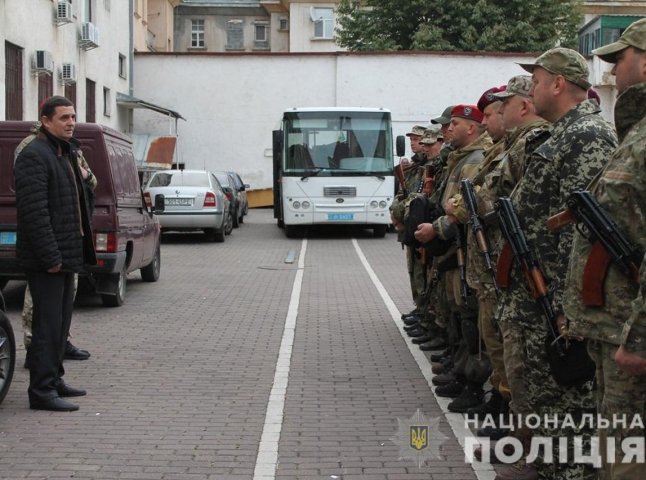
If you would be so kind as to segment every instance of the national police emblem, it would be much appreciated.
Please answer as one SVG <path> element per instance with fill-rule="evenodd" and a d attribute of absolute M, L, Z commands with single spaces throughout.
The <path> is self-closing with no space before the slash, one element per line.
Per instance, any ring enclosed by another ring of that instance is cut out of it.
<path fill-rule="evenodd" d="M 436 418 L 430 420 L 418 409 L 412 417 L 407 419 L 398 418 L 398 430 L 395 436 L 391 438 L 391 441 L 400 447 L 400 459 L 411 459 L 417 463 L 418 468 L 421 468 L 428 460 L 433 459 L 441 460 L 440 447 L 448 438 L 439 430 L 440 419 Z"/>

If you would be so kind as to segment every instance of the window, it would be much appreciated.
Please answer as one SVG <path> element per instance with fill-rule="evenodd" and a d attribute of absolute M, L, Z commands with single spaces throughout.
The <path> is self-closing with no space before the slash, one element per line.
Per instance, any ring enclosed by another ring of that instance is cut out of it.
<path fill-rule="evenodd" d="M 104 113 L 103 111 L 104 116 L 109 117 L 111 116 L 111 105 L 112 107 L 111 98 L 111 92 L 109 88 L 104 87 L 103 90 L 103 95 Z"/>
<path fill-rule="evenodd" d="M 269 48 L 268 34 L 268 30 L 269 26 L 267 22 L 254 22 L 254 48 Z"/>
<path fill-rule="evenodd" d="M 104 6 L 105 10 L 109 12 L 111 8 L 110 0 L 104 0 Z"/>
<path fill-rule="evenodd" d="M 6 41 L 5 43 L 5 80 L 6 84 L 5 93 L 5 116 L 6 120 L 23 120 L 23 49 Z"/>
<path fill-rule="evenodd" d="M 191 48 L 205 48 L 204 33 L 204 19 L 191 19 Z"/>
<path fill-rule="evenodd" d="M 311 7 L 311 18 L 314 23 L 314 38 L 327 39 L 332 39 L 334 27 L 333 22 L 333 8 L 319 8 Z"/>
<path fill-rule="evenodd" d="M 283 17 L 284 18 L 280 18 L 279 23 L 279 30 L 282 31 L 288 31 L 289 29 L 289 21 L 288 19 Z"/>
<path fill-rule="evenodd" d="M 244 47 L 243 39 L 244 41 L 243 32 L 243 21 L 240 19 L 236 19 L 234 20 L 229 20 L 227 23 L 227 42 L 226 49 L 235 50 L 242 50 Z"/>
<path fill-rule="evenodd" d="M 124 79 L 127 78 L 127 66 L 126 59 L 125 55 L 119 54 L 118 63 L 118 68 L 119 76 Z"/>
<path fill-rule="evenodd" d="M 85 0 L 85 19 L 88 23 L 93 21 L 93 11 L 92 6 L 93 0 Z"/>
<path fill-rule="evenodd" d="M 43 102 L 45 100 L 53 95 L 53 80 L 52 76 L 48 75 L 38 75 L 38 98 L 37 111 L 40 112 L 40 106 Z"/>
<path fill-rule="evenodd" d="M 96 123 L 96 111 L 95 92 L 96 84 L 93 80 L 86 79 L 86 122 L 91 123 Z"/>

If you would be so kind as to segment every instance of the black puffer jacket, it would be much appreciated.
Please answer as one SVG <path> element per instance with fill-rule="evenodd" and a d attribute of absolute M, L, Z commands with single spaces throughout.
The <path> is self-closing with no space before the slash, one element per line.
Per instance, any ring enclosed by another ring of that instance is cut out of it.
<path fill-rule="evenodd" d="M 95 264 L 95 257 L 88 213 L 76 158 L 76 147 L 67 142 L 54 138 L 42 129 L 37 138 L 24 148 L 16 160 L 14 171 L 16 188 L 17 220 L 18 225 L 17 244 L 17 257 L 24 269 L 35 271 L 45 271 L 61 263 L 63 271 L 80 272 L 84 263 Z"/>

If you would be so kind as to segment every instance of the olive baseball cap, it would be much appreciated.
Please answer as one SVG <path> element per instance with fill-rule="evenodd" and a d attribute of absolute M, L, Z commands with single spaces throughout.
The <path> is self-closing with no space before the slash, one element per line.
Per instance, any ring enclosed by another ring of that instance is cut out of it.
<path fill-rule="evenodd" d="M 646 50 L 646 18 L 634 21 L 623 33 L 619 39 L 615 42 L 592 51 L 593 54 L 600 57 L 604 61 L 611 63 L 616 63 L 617 59 L 617 54 L 626 48 L 631 46 L 642 50 Z"/>
<path fill-rule="evenodd" d="M 454 106 L 455 105 L 452 105 L 445 108 L 445 109 L 440 116 L 432 119 L 429 121 L 433 124 L 436 124 L 445 125 L 451 122 L 451 112 Z"/>
<path fill-rule="evenodd" d="M 580 54 L 574 50 L 562 47 L 558 47 L 549 50 L 544 53 L 532 64 L 518 63 L 522 68 L 531 73 L 536 67 L 540 67 L 555 75 L 561 75 L 570 82 L 586 90 L 592 86 L 588 80 L 589 70 L 585 58 Z"/>
<path fill-rule="evenodd" d="M 494 97 L 501 100 L 517 95 L 525 97 L 529 97 L 529 92 L 532 86 L 532 78 L 527 75 L 519 75 L 511 78 L 507 85 L 506 90 L 493 94 Z"/>
<path fill-rule="evenodd" d="M 412 135 L 421 137 L 424 133 L 426 129 L 426 127 L 420 125 L 417 125 L 413 126 L 410 132 L 406 133 L 406 136 L 410 137 Z"/>
<path fill-rule="evenodd" d="M 424 133 L 419 143 L 426 144 L 433 144 L 442 139 L 443 139 L 443 134 L 439 129 L 435 128 L 427 128 Z"/>

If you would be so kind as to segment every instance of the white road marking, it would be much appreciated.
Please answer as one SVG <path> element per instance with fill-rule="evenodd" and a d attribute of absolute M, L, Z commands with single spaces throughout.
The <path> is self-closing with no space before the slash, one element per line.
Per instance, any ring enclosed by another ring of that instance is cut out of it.
<path fill-rule="evenodd" d="M 464 417 L 460 414 L 449 412 L 447 407 L 451 400 L 446 398 L 435 396 L 435 387 L 430 380 L 433 376 L 430 363 L 425 354 L 415 345 L 409 342 L 401 318 L 401 314 L 385 288 L 375 273 L 362 251 L 356 239 L 352 239 L 353 244 L 358 255 L 364 267 L 386 306 L 392 318 L 405 341 L 411 354 L 415 360 L 422 374 L 430 387 L 456 438 L 465 451 L 465 438 L 474 434 L 466 427 Z M 478 480 L 492 480 L 496 477 L 496 472 L 490 464 L 475 462 L 471 464 Z"/>
<path fill-rule="evenodd" d="M 304 272 L 304 262 L 307 245 L 307 239 L 303 239 L 298 261 L 298 267 L 293 286 L 277 361 L 272 389 L 270 393 L 265 419 L 254 470 L 253 480 L 274 480 L 278 461 L 278 449 L 283 420 L 283 415 L 290 368 L 292 351 L 301 290 Z"/>

